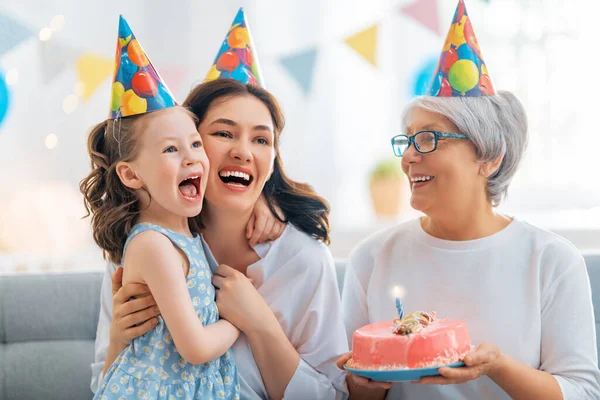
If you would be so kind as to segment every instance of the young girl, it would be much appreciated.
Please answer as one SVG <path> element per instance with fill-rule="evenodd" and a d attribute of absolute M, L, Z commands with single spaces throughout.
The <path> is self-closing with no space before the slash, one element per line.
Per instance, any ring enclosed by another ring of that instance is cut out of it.
<path fill-rule="evenodd" d="M 123 282 L 140 282 L 147 285 L 161 312 L 156 328 L 133 340 L 108 368 L 95 398 L 99 399 L 150 398 L 218 398 L 239 399 L 239 389 L 237 371 L 229 349 L 240 333 L 230 322 L 219 319 L 211 273 L 198 235 L 199 229 L 193 218 L 200 213 L 209 170 L 209 163 L 192 113 L 177 105 L 144 53 L 124 19 L 120 18 L 117 63 L 110 119 L 97 125 L 90 134 L 88 146 L 93 171 L 80 183 L 87 209 L 91 213 L 94 238 L 111 261 L 124 265 Z M 131 68 L 132 61 L 138 68 Z"/>

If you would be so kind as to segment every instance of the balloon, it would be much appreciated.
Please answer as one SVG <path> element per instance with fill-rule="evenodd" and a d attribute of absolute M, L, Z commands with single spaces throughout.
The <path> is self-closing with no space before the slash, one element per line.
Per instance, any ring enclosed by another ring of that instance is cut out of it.
<path fill-rule="evenodd" d="M 435 76 L 438 57 L 432 57 L 422 64 L 416 75 L 413 88 L 413 93 L 415 96 L 424 95 L 430 93 L 431 86 L 436 84 L 431 81 Z"/>
<path fill-rule="evenodd" d="M 477 85 L 479 81 L 479 70 L 473 61 L 469 60 L 458 60 L 451 68 L 448 75 L 448 81 L 452 87 L 463 95 Z"/>
<path fill-rule="evenodd" d="M 449 71 L 451 67 L 459 58 L 459 56 L 454 48 L 449 48 L 447 51 L 442 54 L 441 60 L 441 68 L 444 73 L 444 74 L 448 74 Z"/>
<path fill-rule="evenodd" d="M 158 88 L 158 96 L 161 100 L 164 107 L 171 107 L 177 105 L 177 104 L 174 99 L 173 96 L 164 85 L 160 84 Z"/>
<path fill-rule="evenodd" d="M 0 76 L 0 126 L 7 114 L 10 104 L 10 93 L 4 77 L 1 73 Z"/>
<path fill-rule="evenodd" d="M 466 42 L 470 47 L 477 55 L 480 58 L 482 58 L 481 51 L 480 47 L 474 32 L 470 19 L 467 18 L 464 27 L 464 34 Z"/>
<path fill-rule="evenodd" d="M 135 94 L 133 90 L 128 90 L 122 95 L 121 106 L 121 116 L 127 116 L 145 113 L 147 109 L 147 103 L 146 99 L 142 99 Z"/>
<path fill-rule="evenodd" d="M 249 81 L 250 74 L 247 68 L 244 66 L 240 64 L 239 67 L 234 70 L 230 75 L 231 78 L 245 84 Z"/>
<path fill-rule="evenodd" d="M 121 54 L 121 59 L 117 69 L 115 80 L 120 81 L 124 86 L 126 90 L 131 88 L 131 81 L 134 75 L 139 69 L 130 59 L 127 53 Z"/>
<path fill-rule="evenodd" d="M 147 98 L 147 111 L 153 111 L 171 107 L 176 105 L 172 96 L 168 91 L 164 85 L 159 84 L 158 88 L 158 92 L 157 96 L 153 97 Z"/>
<path fill-rule="evenodd" d="M 245 65 L 249 67 L 251 66 L 254 61 L 252 52 L 249 48 L 246 48 L 242 49 L 236 49 L 234 50 L 236 54 L 237 54 L 241 64 Z"/>
<path fill-rule="evenodd" d="M 426 94 L 430 95 L 431 96 L 437 96 L 440 92 L 442 79 L 444 79 L 442 74 L 438 73 L 439 74 L 435 75 L 431 83 L 429 90 Z"/>
<path fill-rule="evenodd" d="M 111 110 L 115 112 L 117 112 L 121 104 L 121 99 L 125 91 L 123 84 L 119 82 L 114 82 L 112 86 L 111 106 Z"/>
<path fill-rule="evenodd" d="M 464 0 L 460 0 L 456 10 L 455 16 L 453 22 L 460 22 L 461 20 L 465 14 L 465 5 L 463 1 Z"/>
<path fill-rule="evenodd" d="M 489 95 L 494 95 L 495 91 L 490 77 L 486 74 L 482 74 L 480 77 L 479 82 L 479 87 L 482 94 Z"/>
<path fill-rule="evenodd" d="M 457 58 L 462 60 L 464 59 L 473 61 L 477 66 L 479 63 L 479 58 L 477 55 L 470 46 L 466 43 L 465 43 L 459 47 L 456 51 L 457 55 Z"/>
<path fill-rule="evenodd" d="M 140 67 L 144 67 L 148 65 L 149 61 L 141 46 L 137 40 L 133 38 L 128 46 L 127 52 L 131 61 L 135 64 Z"/>
<path fill-rule="evenodd" d="M 150 66 L 148 67 L 143 69 L 143 71 L 144 71 L 150 75 L 157 83 L 163 82 L 163 81 L 156 70 L 152 67 L 154 66 Z"/>
<path fill-rule="evenodd" d="M 445 97 L 451 97 L 452 95 L 452 88 L 448 80 L 444 77 L 442 77 L 441 84 L 440 92 L 439 92 L 438 96 Z"/>
<path fill-rule="evenodd" d="M 236 53 L 232 51 L 226 51 L 225 53 L 221 54 L 216 63 L 217 68 L 222 71 L 226 71 L 231 72 L 237 68 L 239 64 L 239 59 Z"/>
<path fill-rule="evenodd" d="M 461 45 L 466 42 L 464 35 L 464 24 L 460 23 L 453 23 L 448 34 L 447 41 L 451 44 L 456 48 L 457 48 Z M 463 18 L 466 19 L 466 17 Z"/>
<path fill-rule="evenodd" d="M 144 98 L 156 96 L 158 92 L 158 88 L 156 80 L 146 71 L 139 71 L 133 76 L 132 83 L 132 88 L 137 95 Z"/>
<path fill-rule="evenodd" d="M 115 66 L 113 76 L 113 81 L 117 80 L 116 79 L 116 76 L 119 68 L 121 57 L 121 50 L 120 39 L 118 39 L 116 44 L 115 61 Z"/>
<path fill-rule="evenodd" d="M 209 71 L 205 79 L 205 81 L 210 81 L 218 79 L 221 74 L 221 72 L 217 69 L 216 65 L 213 65 Z"/>
<path fill-rule="evenodd" d="M 248 30 L 244 27 L 235 27 L 229 34 L 227 40 L 228 44 L 231 48 L 235 48 L 244 49 L 250 41 Z"/>

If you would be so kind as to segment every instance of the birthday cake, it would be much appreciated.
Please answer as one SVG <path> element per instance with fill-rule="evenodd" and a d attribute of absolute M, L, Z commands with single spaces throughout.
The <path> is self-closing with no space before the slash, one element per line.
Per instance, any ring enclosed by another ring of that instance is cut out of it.
<path fill-rule="evenodd" d="M 352 340 L 352 357 L 347 364 L 349 368 L 367 370 L 381 370 L 425 368 L 444 365 L 460 361 L 471 351 L 470 337 L 465 322 L 458 320 L 437 318 L 436 312 L 414 312 L 404 315 L 399 305 L 399 318 L 367 325 L 360 328 L 354 332 Z"/>

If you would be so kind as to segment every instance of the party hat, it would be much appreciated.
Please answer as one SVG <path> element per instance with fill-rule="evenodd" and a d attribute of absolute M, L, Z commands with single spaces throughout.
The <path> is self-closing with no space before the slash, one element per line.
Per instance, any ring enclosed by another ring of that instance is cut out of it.
<path fill-rule="evenodd" d="M 457 97 L 466 96 L 470 97 L 494 95 L 496 94 L 483 57 L 463 0 L 459 0 L 452 24 L 448 33 L 429 92 L 429 96 L 448 97 Z"/>
<path fill-rule="evenodd" d="M 246 84 L 250 83 L 264 87 L 264 82 L 257 55 L 252 38 L 247 20 L 244 13 L 243 8 L 240 8 L 227 34 L 210 70 L 205 78 L 204 82 L 210 81 L 220 78 L 230 78 Z"/>
<path fill-rule="evenodd" d="M 120 16 L 119 25 L 119 30 L 116 49 L 114 78 L 113 79 L 109 117 L 112 119 L 146 113 L 178 105 L 173 96 L 149 59 L 123 16 Z"/>

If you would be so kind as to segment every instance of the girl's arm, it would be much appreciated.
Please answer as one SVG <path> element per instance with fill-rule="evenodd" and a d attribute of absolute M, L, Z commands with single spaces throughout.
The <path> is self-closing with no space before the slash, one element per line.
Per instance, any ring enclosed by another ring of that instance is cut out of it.
<path fill-rule="evenodd" d="M 223 319 L 214 324 L 203 326 L 194 309 L 188 290 L 182 264 L 185 260 L 184 256 L 171 242 L 166 236 L 154 231 L 146 231 L 135 237 L 128 246 L 125 261 L 125 270 L 128 280 L 144 282 L 149 288 L 158 306 L 180 355 L 188 362 L 195 364 L 201 364 L 221 356 L 231 347 L 239 335 L 239 330 Z"/>
<path fill-rule="evenodd" d="M 253 212 L 246 226 L 246 237 L 249 241 L 250 246 L 254 246 L 258 243 L 263 243 L 270 240 L 274 240 L 280 237 L 287 225 L 279 220 L 284 218 L 282 210 L 276 205 L 274 205 L 275 210 L 278 215 L 279 219 L 272 213 L 263 194 L 261 194 L 254 207 Z"/>

